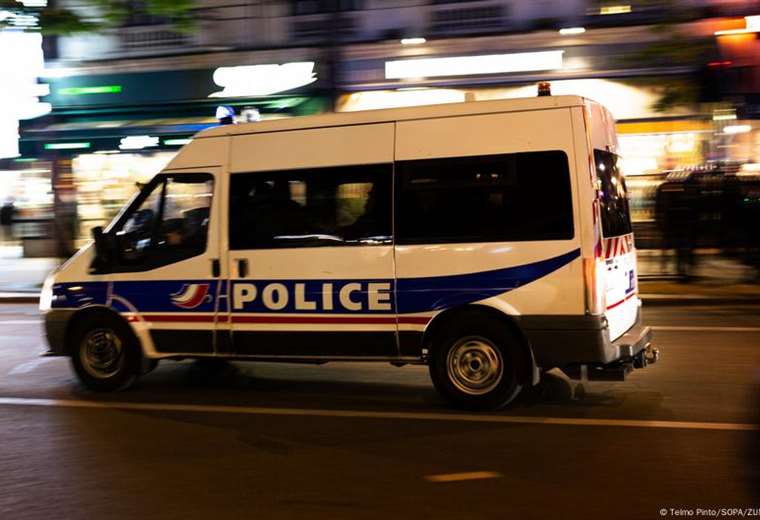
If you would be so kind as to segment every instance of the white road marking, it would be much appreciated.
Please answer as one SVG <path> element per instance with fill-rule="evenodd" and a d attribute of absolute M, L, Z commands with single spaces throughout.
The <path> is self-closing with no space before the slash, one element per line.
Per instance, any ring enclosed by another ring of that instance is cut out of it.
<path fill-rule="evenodd" d="M 436 483 L 475 480 L 495 478 L 499 478 L 503 475 L 499 473 L 491 471 L 478 471 L 476 472 L 469 472 L 445 474 L 433 475 L 426 476 L 425 479 L 431 482 L 438 482 Z"/>
<path fill-rule="evenodd" d="M 760 327 L 744 327 L 738 326 L 734 327 L 730 326 L 651 326 L 652 331 L 682 331 L 705 332 L 760 332 Z"/>
<path fill-rule="evenodd" d="M 44 322 L 41 320 L 0 320 L 0 325 L 13 325 L 36 324 L 40 324 Z"/>
<path fill-rule="evenodd" d="M 737 431 L 760 431 L 760 425 L 744 423 L 699 422 L 679 421 L 613 419 L 571 418 L 519 416 L 488 414 L 467 414 L 424 412 L 395 412 L 317 409 L 280 408 L 212 405 L 123 402 L 102 402 L 79 400 L 0 397 L 0 406 L 28 406 L 146 411 L 206 413 L 251 415 L 295 416 L 316 417 L 435 421 L 552 425 L 650 428 Z"/>
<path fill-rule="evenodd" d="M 8 372 L 8 375 L 12 375 L 25 374 L 32 372 L 40 366 L 44 364 L 48 363 L 52 361 L 57 361 L 53 358 L 39 358 L 20 364 L 16 366 Z"/>

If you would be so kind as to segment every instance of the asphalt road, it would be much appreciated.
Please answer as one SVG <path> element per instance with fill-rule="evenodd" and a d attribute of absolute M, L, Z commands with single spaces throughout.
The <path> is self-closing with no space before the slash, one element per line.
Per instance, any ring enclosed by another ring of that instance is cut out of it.
<path fill-rule="evenodd" d="M 191 362 L 165 363 L 126 393 L 96 395 L 79 388 L 65 359 L 36 357 L 44 348 L 39 319 L 32 305 L 1 305 L 0 318 L 0 518 L 141 518 L 363 519 L 368 518 L 670 518 L 679 508 L 700 518 L 700 509 L 715 508 L 716 517 L 733 513 L 719 508 L 754 508 L 743 512 L 760 516 L 760 483 L 754 480 L 760 461 L 750 452 L 759 436 L 752 428 L 760 420 L 757 384 L 760 377 L 760 307 L 651 307 L 644 315 L 653 326 L 663 359 L 621 383 L 586 383 L 580 392 L 561 374 L 550 374 L 543 385 L 509 409 L 495 414 L 465 414 L 449 410 L 433 391 L 425 367 L 394 368 L 383 364 L 331 364 L 323 366 L 239 364 L 213 369 Z"/>

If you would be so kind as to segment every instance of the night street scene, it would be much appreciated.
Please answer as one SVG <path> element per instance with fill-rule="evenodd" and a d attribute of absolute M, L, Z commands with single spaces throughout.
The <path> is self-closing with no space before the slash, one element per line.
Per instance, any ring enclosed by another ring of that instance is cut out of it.
<path fill-rule="evenodd" d="M 760 0 L 0 0 L 0 435 L 0 520 L 75 519 L 579 519 L 760 518 Z"/>

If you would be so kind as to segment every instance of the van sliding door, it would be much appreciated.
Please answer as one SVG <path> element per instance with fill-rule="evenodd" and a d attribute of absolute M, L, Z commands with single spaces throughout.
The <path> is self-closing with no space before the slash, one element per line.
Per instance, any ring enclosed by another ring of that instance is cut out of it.
<path fill-rule="evenodd" d="M 234 350 L 237 355 L 270 358 L 388 358 L 397 357 L 395 310 L 393 301 L 394 273 L 391 229 L 392 187 L 392 125 L 370 125 L 347 128 L 327 128 L 233 137 L 229 230 L 230 314 Z"/>

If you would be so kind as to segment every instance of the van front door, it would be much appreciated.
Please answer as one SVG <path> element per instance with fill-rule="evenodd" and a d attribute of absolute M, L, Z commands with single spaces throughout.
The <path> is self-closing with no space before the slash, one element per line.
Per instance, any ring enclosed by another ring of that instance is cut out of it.
<path fill-rule="evenodd" d="M 251 173 L 232 173 L 230 183 L 229 256 L 231 321 L 234 351 L 237 355 L 279 358 L 389 358 L 397 355 L 394 297 L 394 272 L 391 221 L 392 164 L 365 165 L 331 166 Z"/>
<path fill-rule="evenodd" d="M 131 323 L 146 349 L 157 354 L 212 354 L 215 349 L 215 333 L 217 322 L 217 301 L 221 291 L 220 252 L 218 233 L 219 212 L 216 203 L 220 189 L 217 172 L 207 167 L 202 170 L 158 174 L 106 232 L 113 238 L 116 256 L 110 275 L 109 305 Z"/>

